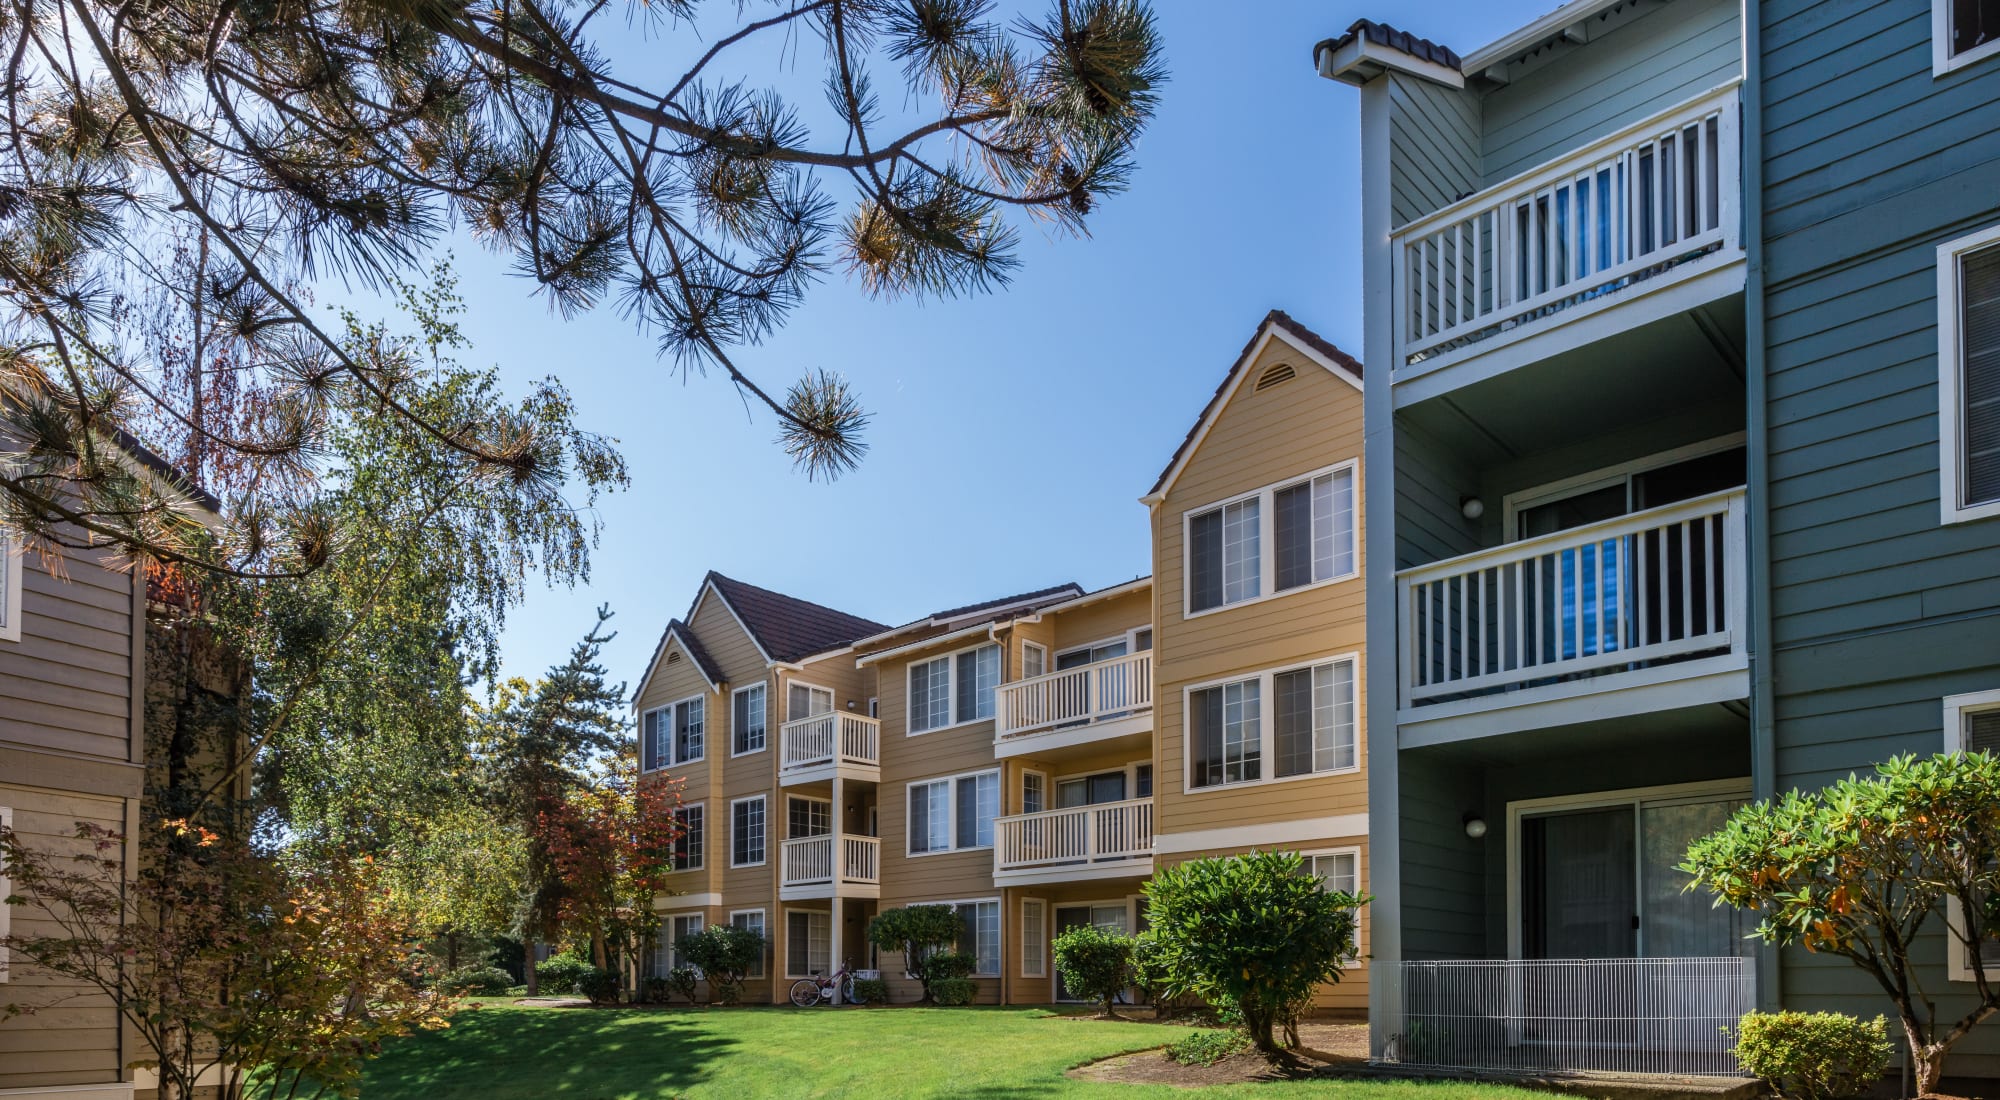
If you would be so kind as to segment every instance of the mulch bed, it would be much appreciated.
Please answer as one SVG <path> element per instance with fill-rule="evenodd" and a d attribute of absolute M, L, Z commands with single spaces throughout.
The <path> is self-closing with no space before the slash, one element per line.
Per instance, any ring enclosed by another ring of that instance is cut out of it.
<path fill-rule="evenodd" d="M 1193 1088 L 1314 1076 L 1323 1069 L 1367 1060 L 1368 1025 L 1355 1023 L 1308 1023 L 1300 1026 L 1302 1049 L 1291 1052 L 1294 1057 L 1290 1063 L 1276 1063 L 1255 1052 L 1238 1053 L 1209 1066 L 1182 1065 L 1170 1060 L 1163 1050 L 1151 1050 L 1109 1058 L 1070 1070 L 1069 1077 L 1084 1080 Z"/>

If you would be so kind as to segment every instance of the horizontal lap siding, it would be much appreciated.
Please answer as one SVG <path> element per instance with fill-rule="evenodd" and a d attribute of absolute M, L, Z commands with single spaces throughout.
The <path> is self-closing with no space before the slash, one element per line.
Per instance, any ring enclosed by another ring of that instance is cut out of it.
<path fill-rule="evenodd" d="M 1150 625 L 1152 612 L 1150 590 L 1143 589 L 1128 595 L 1123 595 L 1081 608 L 1044 617 L 1054 623 L 1053 640 L 1056 651 L 1123 637 L 1127 632 Z M 1052 662 L 1049 671 L 1054 671 Z"/>
<path fill-rule="evenodd" d="M 1402 870 L 1401 917 L 1405 959 L 1478 959 L 1505 953 L 1490 951 L 1483 919 L 1488 903 L 1484 864 L 1485 844 L 1465 836 L 1462 814 L 1483 805 L 1485 794 L 1480 771 L 1404 752 L 1399 763 L 1399 793 Z M 1499 818 L 1488 809 L 1488 818 Z"/>
<path fill-rule="evenodd" d="M 1874 6 L 1781 0 L 1764 4 L 1765 125 L 1771 577 L 1778 785 L 1811 788 L 1862 771 L 1894 753 L 1930 753 L 1941 747 L 1941 696 L 2000 686 L 2000 523 L 1939 523 L 1936 245 L 2000 221 L 2000 196 L 1991 185 L 2000 156 L 2000 63 L 1981 62 L 1939 79 L 1931 75 L 1930 6 L 1910 0 Z M 1785 1000 L 1795 1007 L 1874 1014 L 1887 1008 L 1875 986 L 1848 964 L 1788 951 L 1782 957 Z M 1946 1015 L 1966 1008 L 1965 988 L 1944 981 L 1945 942 L 1933 933 L 1914 949 Z M 2000 1075 L 2000 1035 L 1980 1028 L 1958 1048 L 1948 1073 Z"/>
<path fill-rule="evenodd" d="M 79 555 L 63 561 L 64 576 L 54 576 L 37 556 L 27 553 L 16 560 L 22 571 L 22 637 L 17 641 L 0 641 L 0 742 L 119 760 L 130 759 L 131 677 L 133 654 L 133 575 Z"/>
<path fill-rule="evenodd" d="M 16 956 L 9 969 L 8 980 L 0 985 L 0 1000 L 40 1008 L 30 1014 L 0 1020 L 0 1090 L 19 1087 L 115 1082 L 121 1078 L 116 1009 L 108 999 L 92 990 L 25 965 Z M 74 835 L 78 821 L 123 831 L 124 801 L 0 783 L 0 807 L 10 807 L 15 831 L 27 846 L 62 857 L 87 854 L 91 846 Z M 61 936 L 63 932 L 38 905 L 11 906 L 11 934 L 18 936 Z"/>
<path fill-rule="evenodd" d="M 1490 186 L 1558 158 L 1605 135 L 1711 89 L 1741 74 L 1738 5 L 1730 0 L 1679 0 L 1606 30 L 1601 19 L 1587 25 L 1597 39 L 1567 50 L 1559 59 L 1536 65 L 1485 96 L 1482 153 L 1485 185 Z"/>
<path fill-rule="evenodd" d="M 1372 920 L 1368 907 L 1363 905 L 1357 930 L 1357 948 L 1360 960 L 1355 966 L 1343 969 L 1338 981 L 1319 986 L 1314 993 L 1313 1008 L 1319 1011 L 1343 1015 L 1366 1012 L 1368 1005 L 1367 982 Z M 1368 838 L 1364 836 L 1329 836 L 1284 845 L 1285 850 L 1313 852 L 1331 849 L 1358 848 L 1357 869 L 1361 893 L 1367 894 L 1370 871 Z M 1163 867 L 1196 859 L 1244 854 L 1249 848 L 1222 848 L 1188 853 L 1179 853 L 1162 859 Z"/>
<path fill-rule="evenodd" d="M 1155 513 L 1155 579 L 1159 601 L 1157 688 L 1156 832 L 1165 834 L 1366 812 L 1365 780 L 1362 772 L 1195 792 L 1185 790 L 1184 692 L 1188 685 L 1329 656 L 1357 653 L 1357 752 L 1365 768 L 1366 745 L 1359 731 L 1366 729 L 1365 582 L 1361 577 L 1184 619 L 1184 513 L 1310 471 L 1361 457 L 1363 404 L 1358 389 L 1306 360 L 1282 340 L 1272 340 L 1246 374 L 1247 381 L 1215 416 L 1210 430 Z M 1253 381 L 1272 365 L 1290 362 L 1299 370 L 1296 378 L 1259 394 Z M 1362 472 L 1356 463 L 1357 562 L 1364 570 L 1365 508 L 1360 505 Z"/>
<path fill-rule="evenodd" d="M 707 723 L 711 781 L 718 793 L 710 801 L 710 824 L 716 883 L 725 902 L 714 919 L 726 923 L 729 909 L 765 908 L 769 922 L 782 838 L 782 801 L 774 796 L 782 708 L 774 705 L 766 662 L 751 639 L 713 590 L 708 590 L 692 615 L 688 626 L 726 681 Z M 757 866 L 731 868 L 733 856 L 733 800 L 762 793 L 766 795 L 765 860 Z M 734 758 L 734 689 L 766 682 L 766 749 Z"/>
<path fill-rule="evenodd" d="M 727 757 L 727 742 L 722 739 L 727 722 L 719 719 L 725 698 L 710 690 L 696 662 L 676 638 L 661 656 L 661 663 L 637 706 L 638 733 L 643 736 L 643 715 L 651 709 L 697 695 L 705 699 L 704 740 L 705 758 L 684 767 L 672 767 L 656 774 L 682 780 L 681 797 L 684 804 L 704 803 L 704 868 L 671 874 L 667 878 L 669 889 L 682 894 L 709 893 L 726 862 L 727 800 L 720 798 L 720 786 L 710 779 L 718 756 Z M 679 660 L 668 660 L 678 653 Z"/>

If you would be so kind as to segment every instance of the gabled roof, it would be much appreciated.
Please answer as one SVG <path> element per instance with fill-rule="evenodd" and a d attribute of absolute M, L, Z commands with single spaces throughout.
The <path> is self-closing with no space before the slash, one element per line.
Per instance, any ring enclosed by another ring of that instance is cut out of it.
<path fill-rule="evenodd" d="M 1342 35 L 1319 42 L 1314 48 L 1315 60 L 1324 51 L 1336 51 L 1361 39 L 1407 54 L 1415 58 L 1454 69 L 1461 68 L 1461 60 L 1455 52 L 1445 46 L 1400 30 L 1388 24 L 1363 18 L 1355 21 Z"/>
<path fill-rule="evenodd" d="M 724 681 L 719 667 L 701 644 L 687 624 L 677 618 L 669 621 L 646 667 L 646 672 L 633 692 L 632 701 L 635 706 L 643 695 L 665 654 L 670 642 L 678 640 L 692 659 L 712 690 L 718 690 Z"/>
<path fill-rule="evenodd" d="M 821 605 L 750 584 L 710 571 L 704 580 L 704 592 L 712 586 L 769 662 L 787 663 L 846 645 L 860 638 L 889 629 L 885 625 Z"/>
<path fill-rule="evenodd" d="M 1272 310 L 1265 317 L 1144 498 L 1148 503 L 1163 495 L 1210 427 L 1212 420 L 1234 393 L 1265 344 L 1275 336 L 1280 336 L 1330 372 L 1360 389 L 1363 379 L 1363 365 L 1333 344 L 1279 310 Z"/>
<path fill-rule="evenodd" d="M 1051 597 L 1061 596 L 1070 599 L 1085 592 L 1074 581 L 1042 589 L 998 598 L 969 605 L 937 611 L 927 617 L 930 621 L 943 622 L 965 618 L 979 612 L 1024 604 L 1035 603 Z"/>
<path fill-rule="evenodd" d="M 1038 612 L 1049 606 L 1070 601 L 1085 594 L 1081 586 L 1072 582 L 935 612 L 921 618 L 857 640 L 857 647 L 881 643 L 906 634 L 935 628 L 941 633 L 875 652 L 859 659 L 858 663 L 865 665 L 897 652 L 943 640 L 1021 612 Z"/>

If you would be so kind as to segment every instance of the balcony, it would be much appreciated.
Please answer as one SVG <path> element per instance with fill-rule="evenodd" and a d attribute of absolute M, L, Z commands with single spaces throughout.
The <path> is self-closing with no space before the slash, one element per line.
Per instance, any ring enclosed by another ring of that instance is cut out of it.
<path fill-rule="evenodd" d="M 837 875 L 835 865 L 835 838 L 832 834 L 786 840 L 780 847 L 780 900 L 843 897 L 874 898 L 879 896 L 880 841 L 877 837 L 850 835 L 839 836 L 840 861 Z"/>
<path fill-rule="evenodd" d="M 780 784 L 788 785 L 825 781 L 836 777 L 879 781 L 880 722 L 874 718 L 849 712 L 832 711 L 784 723 L 780 730 Z"/>
<path fill-rule="evenodd" d="M 1744 491 L 1735 489 L 1409 569 L 1398 574 L 1400 737 L 1405 748 L 1494 734 L 1745 698 L 1747 691 Z"/>
<path fill-rule="evenodd" d="M 1740 216 L 1739 90 L 1733 82 L 1409 223 L 1392 233 L 1396 311 L 1393 359 L 1400 406 L 1740 291 L 1744 285 Z"/>
<path fill-rule="evenodd" d="M 1127 737 L 1138 742 L 1150 737 L 1152 727 L 1153 653 L 1148 650 L 1001 685 L 996 694 L 995 755 L 1000 758 L 1044 754 L 1083 745 L 1106 747 L 1103 743 Z"/>
<path fill-rule="evenodd" d="M 1153 802 L 1148 798 L 1083 806 L 998 818 L 995 822 L 995 885 L 1021 885 L 1150 875 L 1153 867 Z"/>

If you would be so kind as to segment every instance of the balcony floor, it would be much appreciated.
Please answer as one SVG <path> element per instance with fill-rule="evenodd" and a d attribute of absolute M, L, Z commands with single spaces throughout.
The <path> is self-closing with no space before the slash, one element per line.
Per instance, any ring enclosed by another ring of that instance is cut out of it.
<path fill-rule="evenodd" d="M 1053 727 L 1028 733 L 996 738 L 994 752 L 997 759 L 1016 757 L 1059 758 L 1070 750 L 1086 748 L 1096 753 L 1118 748 L 1148 750 L 1153 729 L 1153 715 L 1150 707 L 1140 712 L 1105 721 L 1097 721 L 1076 725 Z"/>
<path fill-rule="evenodd" d="M 1021 886 L 1150 877 L 1154 870 L 1154 858 L 1148 855 L 1143 857 L 1057 864 L 995 870 L 993 877 L 996 887 Z"/>
<path fill-rule="evenodd" d="M 1591 721 L 1660 713 L 1698 705 L 1748 700 L 1749 688 L 1747 653 L 1735 652 L 1645 668 L 1615 672 L 1541 686 L 1407 708 L 1398 712 L 1398 744 L 1410 749 Z"/>

